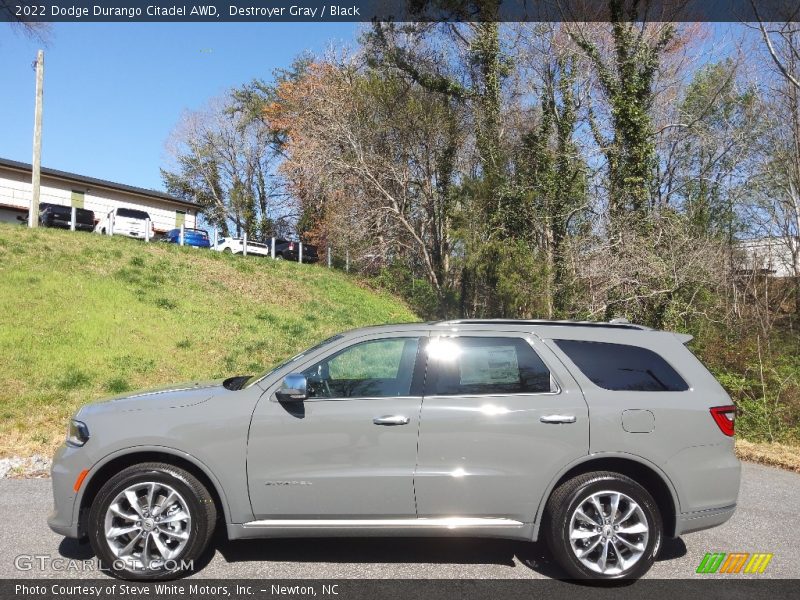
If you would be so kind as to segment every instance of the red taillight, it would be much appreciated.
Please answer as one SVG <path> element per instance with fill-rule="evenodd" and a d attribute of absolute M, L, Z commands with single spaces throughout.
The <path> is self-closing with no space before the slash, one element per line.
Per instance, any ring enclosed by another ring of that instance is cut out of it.
<path fill-rule="evenodd" d="M 294 250 L 294 243 L 290 243 L 289 246 L 289 250 Z"/>
<path fill-rule="evenodd" d="M 728 405 L 726 406 L 714 407 L 709 410 L 714 420 L 722 432 L 727 436 L 733 436 L 735 432 L 735 420 L 736 408 L 732 405 Z"/>

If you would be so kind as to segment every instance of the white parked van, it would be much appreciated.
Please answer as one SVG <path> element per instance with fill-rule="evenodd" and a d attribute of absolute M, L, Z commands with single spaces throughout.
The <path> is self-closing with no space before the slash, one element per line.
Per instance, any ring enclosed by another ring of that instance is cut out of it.
<path fill-rule="evenodd" d="M 108 212 L 95 226 L 94 232 L 106 235 L 124 235 L 135 238 L 146 239 L 146 231 L 149 222 L 149 239 L 152 239 L 154 235 L 154 230 L 152 222 L 148 213 L 144 211 L 135 209 L 121 207 L 117 207 Z"/>

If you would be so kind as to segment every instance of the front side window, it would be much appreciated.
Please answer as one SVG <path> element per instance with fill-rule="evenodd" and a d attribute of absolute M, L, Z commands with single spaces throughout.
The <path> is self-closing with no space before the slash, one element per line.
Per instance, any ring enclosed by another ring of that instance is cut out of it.
<path fill-rule="evenodd" d="M 428 346 L 429 369 L 431 373 L 429 393 L 437 395 L 478 395 L 547 393 L 554 390 L 549 370 L 526 340 L 518 338 L 465 337 L 434 339 Z"/>
<path fill-rule="evenodd" d="M 308 398 L 396 397 L 410 395 L 415 362 L 420 339 L 415 338 L 390 338 L 367 341 L 355 344 L 317 363 L 303 372 L 307 380 Z"/>
<path fill-rule="evenodd" d="M 645 348 L 631 345 L 589 341 L 567 340 L 553 340 L 557 345 L 582 372 L 589 379 L 597 386 L 611 391 L 687 391 L 689 387 L 682 377 L 658 354 Z"/>

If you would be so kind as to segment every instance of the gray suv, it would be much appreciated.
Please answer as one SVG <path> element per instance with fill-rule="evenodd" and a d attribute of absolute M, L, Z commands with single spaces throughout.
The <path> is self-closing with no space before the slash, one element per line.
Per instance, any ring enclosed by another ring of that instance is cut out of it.
<path fill-rule="evenodd" d="M 141 579 L 176 577 L 204 552 L 219 522 L 230 539 L 301 536 L 488 536 L 532 541 L 544 539 L 569 578 L 638 578 L 652 565 L 664 536 L 672 537 L 722 524 L 734 514 L 741 470 L 734 453 L 734 410 L 727 393 L 685 346 L 691 336 L 653 330 L 624 322 L 599 323 L 498 320 L 465 320 L 363 328 L 334 336 L 261 375 L 187 384 L 122 396 L 82 407 L 71 421 L 67 441 L 57 452 L 51 472 L 56 506 L 48 521 L 51 529 L 67 537 L 88 538 L 101 563 L 119 577 Z"/>

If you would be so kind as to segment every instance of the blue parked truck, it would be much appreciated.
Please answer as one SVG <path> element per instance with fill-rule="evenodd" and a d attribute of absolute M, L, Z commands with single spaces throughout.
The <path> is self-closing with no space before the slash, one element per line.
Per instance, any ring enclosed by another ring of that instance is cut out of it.
<path fill-rule="evenodd" d="M 208 232 L 204 230 L 189 228 L 184 228 L 184 245 L 192 246 L 202 248 L 210 248 L 211 244 L 209 238 Z M 179 244 L 181 231 L 179 227 L 167 232 L 163 238 L 164 242 Z"/>

